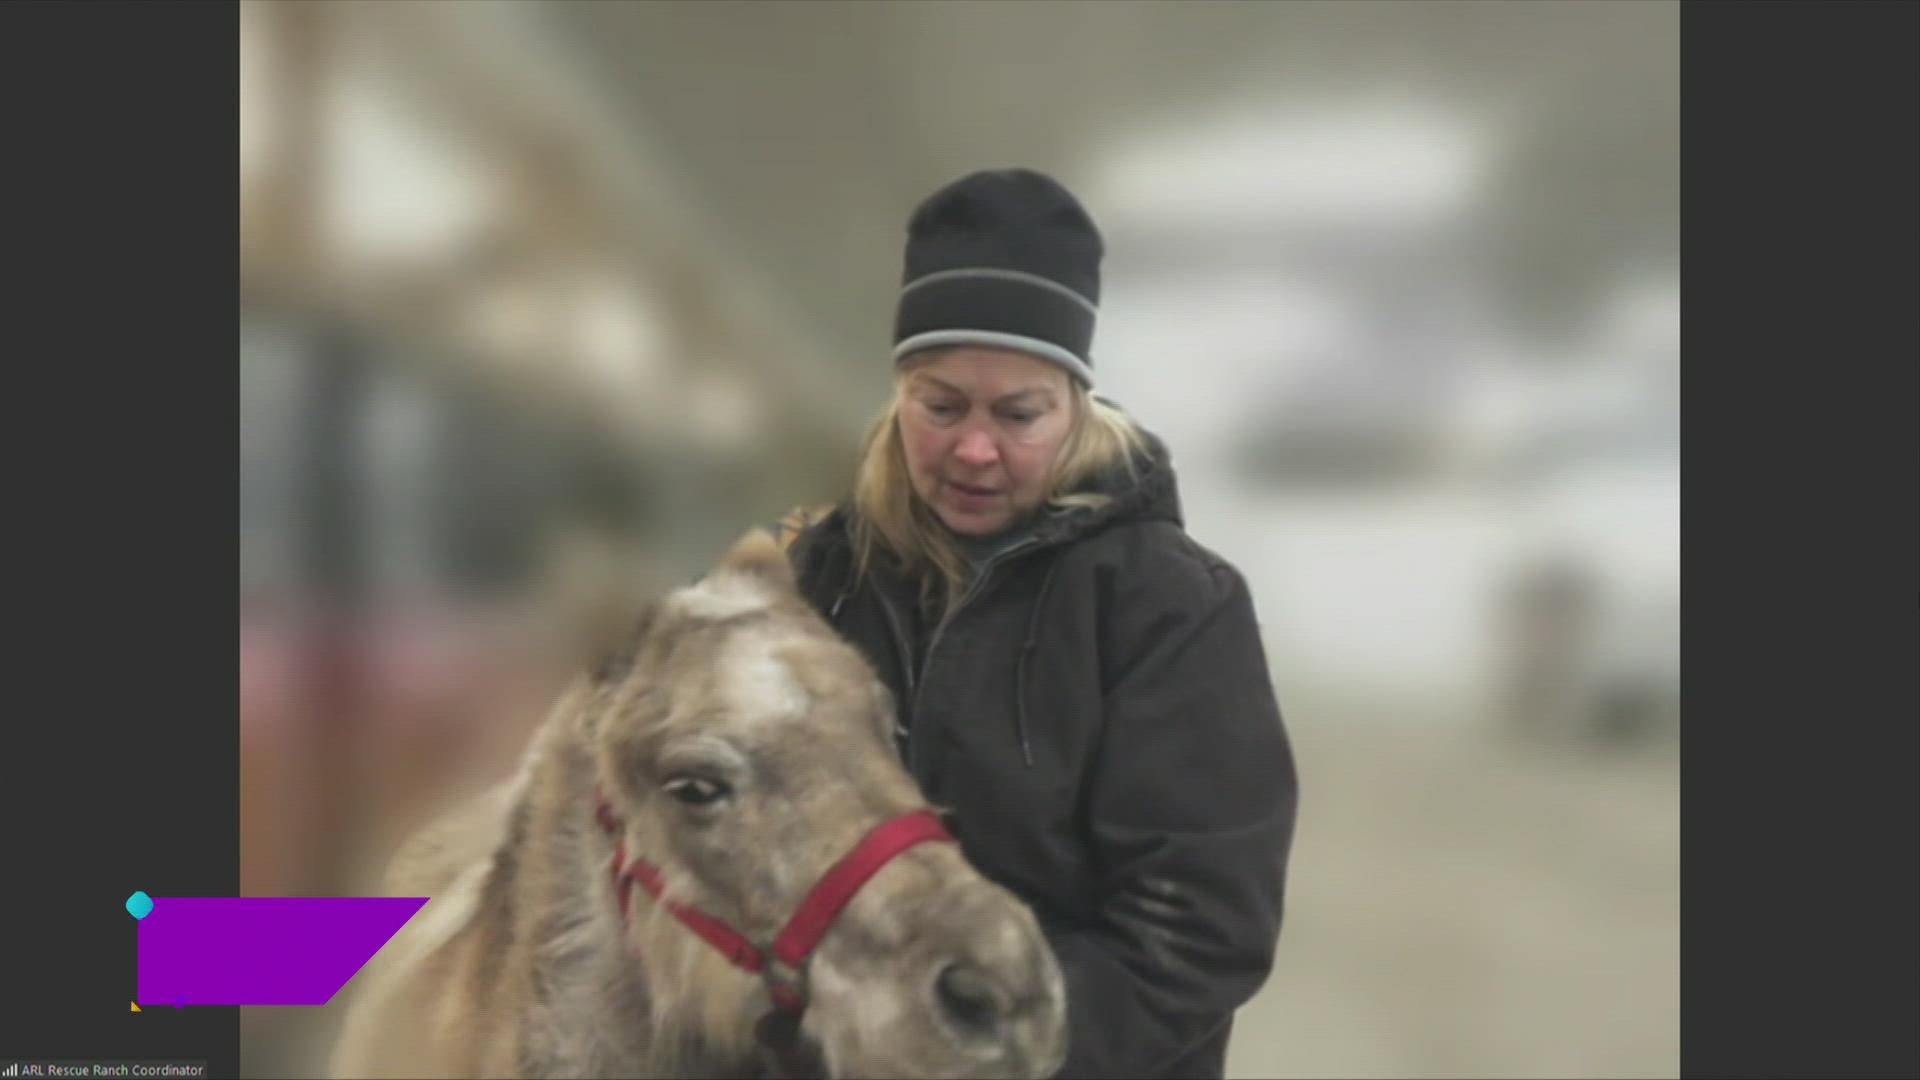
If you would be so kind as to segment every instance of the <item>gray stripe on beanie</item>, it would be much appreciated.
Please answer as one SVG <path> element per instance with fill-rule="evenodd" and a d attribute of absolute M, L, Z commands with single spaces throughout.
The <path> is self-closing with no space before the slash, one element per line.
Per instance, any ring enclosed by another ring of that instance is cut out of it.
<path fill-rule="evenodd" d="M 1029 336 L 987 330 L 943 329 L 914 335 L 900 342 L 893 350 L 893 359 L 897 363 L 913 352 L 938 346 L 971 344 L 1009 349 L 1032 354 L 1061 366 L 1089 388 L 1094 386 L 1093 370 L 1082 358 L 1056 344 Z"/>

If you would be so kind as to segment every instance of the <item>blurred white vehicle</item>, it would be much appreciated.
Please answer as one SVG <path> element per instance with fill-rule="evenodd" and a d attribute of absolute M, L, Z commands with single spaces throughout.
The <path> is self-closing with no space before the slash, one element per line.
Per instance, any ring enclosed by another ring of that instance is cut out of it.
<path fill-rule="evenodd" d="M 1234 451 L 1190 456 L 1189 523 L 1248 573 L 1282 682 L 1376 700 L 1389 720 L 1404 706 L 1404 721 L 1502 728 L 1551 740 L 1630 745 L 1671 736 L 1677 724 L 1679 688 L 1679 466 L 1677 413 L 1656 377 L 1662 369 L 1616 353 L 1592 364 L 1534 367 L 1512 381 L 1485 370 L 1463 377 L 1455 394 L 1389 409 L 1378 395 L 1361 408 L 1343 407 L 1340 394 L 1305 394 L 1240 429 Z"/>
<path fill-rule="evenodd" d="M 1502 685 L 1511 722 L 1532 734 L 1624 741 L 1671 735 L 1678 721 L 1680 672 L 1679 477 L 1677 449 L 1663 431 L 1646 424 L 1605 428 L 1556 448 L 1536 445 L 1514 463 L 1521 468 L 1516 562 L 1503 592 L 1507 666 Z"/>

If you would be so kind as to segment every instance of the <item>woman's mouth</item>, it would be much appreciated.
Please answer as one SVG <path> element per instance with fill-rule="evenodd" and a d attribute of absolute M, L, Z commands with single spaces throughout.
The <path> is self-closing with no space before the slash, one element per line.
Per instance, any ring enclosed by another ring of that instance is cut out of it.
<path fill-rule="evenodd" d="M 1000 505 L 1001 493 L 998 489 L 948 480 L 946 502 L 955 509 L 964 513 L 983 513 L 994 510 Z"/>

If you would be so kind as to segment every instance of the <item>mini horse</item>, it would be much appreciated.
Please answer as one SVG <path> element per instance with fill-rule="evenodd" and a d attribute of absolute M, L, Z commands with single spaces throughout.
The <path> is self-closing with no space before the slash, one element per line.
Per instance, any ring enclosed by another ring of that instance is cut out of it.
<path fill-rule="evenodd" d="M 386 876 L 388 892 L 431 899 L 360 975 L 332 1065 L 336 1077 L 762 1077 L 793 1069 L 797 1047 L 830 1077 L 1045 1077 L 1059 1068 L 1066 1048 L 1062 977 L 1030 911 L 971 867 L 900 764 L 892 745 L 893 703 L 868 666 L 798 595 L 784 555 L 758 532 L 739 543 L 705 579 L 649 606 L 626 641 L 571 685 L 535 734 L 516 775 L 432 823 L 401 847 Z"/>

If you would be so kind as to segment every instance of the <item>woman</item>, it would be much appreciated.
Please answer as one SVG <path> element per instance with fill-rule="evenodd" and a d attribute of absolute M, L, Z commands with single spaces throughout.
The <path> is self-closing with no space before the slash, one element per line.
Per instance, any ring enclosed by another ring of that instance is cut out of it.
<path fill-rule="evenodd" d="M 895 331 L 895 394 L 867 438 L 851 498 L 821 516 L 789 515 L 783 534 L 808 599 L 870 659 L 897 698 L 899 750 L 978 868 L 1032 905 L 1066 974 L 1072 1037 L 1063 1077 L 1222 1077 L 1233 1013 L 1265 983 L 1276 947 L 1297 797 L 1296 778 L 1247 586 L 1236 568 L 1185 535 L 1174 475 L 1164 445 L 1089 391 L 1102 238 L 1076 198 L 1050 178 L 1024 169 L 974 173 L 934 193 L 911 218 Z"/>

